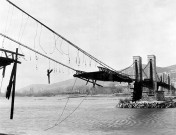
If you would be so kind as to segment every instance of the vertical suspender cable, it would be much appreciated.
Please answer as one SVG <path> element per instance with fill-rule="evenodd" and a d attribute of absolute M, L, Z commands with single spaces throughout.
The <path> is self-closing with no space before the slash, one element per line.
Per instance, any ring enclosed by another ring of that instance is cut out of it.
<path fill-rule="evenodd" d="M 20 46 L 24 46 L 23 47 L 28 49 L 36 53 L 37 54 L 38 54 L 44 57 L 57 63 L 72 70 L 74 71 L 78 71 L 77 70 L 62 63 L 58 61 L 43 54 L 37 51 L 36 50 L 29 47 L 11 38 L 1 33 L 0 32 L 0 36 L 4 37 L 13 42 L 20 45 Z"/>
<path fill-rule="evenodd" d="M 96 58 L 85 51 L 77 46 L 67 39 L 56 32 L 41 22 L 26 12 L 16 5 L 10 1 L 8 0 L 6 0 L 6 1 L 18 9 L 22 12 L 30 17 L 34 20 L 39 23 L 47 29 L 52 32 L 58 36 L 71 45 L 86 55 L 93 60 L 98 63 L 102 66 L 106 68 L 108 68 L 113 71 L 116 72 L 118 72 L 119 74 L 119 72 L 112 68 Z"/>

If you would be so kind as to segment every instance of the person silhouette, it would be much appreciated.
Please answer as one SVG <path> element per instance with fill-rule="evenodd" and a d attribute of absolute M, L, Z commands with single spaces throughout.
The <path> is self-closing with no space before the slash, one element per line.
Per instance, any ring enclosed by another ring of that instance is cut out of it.
<path fill-rule="evenodd" d="M 49 70 L 51 69 L 47 69 L 48 82 L 49 85 L 50 83 L 50 75 L 53 70 L 54 69 Z"/>

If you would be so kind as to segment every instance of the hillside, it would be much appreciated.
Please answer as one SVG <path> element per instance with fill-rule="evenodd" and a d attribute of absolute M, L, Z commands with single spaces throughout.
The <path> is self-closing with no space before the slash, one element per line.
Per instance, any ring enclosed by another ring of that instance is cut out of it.
<path fill-rule="evenodd" d="M 176 78 L 176 65 L 171 65 L 173 66 L 163 67 L 158 67 L 156 68 L 158 75 L 162 75 L 160 74 L 165 73 L 166 75 L 169 74 L 171 75 L 171 79 L 172 79 Z M 127 70 L 125 71 L 127 72 L 123 72 L 128 74 L 130 75 L 133 75 L 133 67 L 132 67 Z M 145 67 L 147 66 L 144 64 L 142 66 L 143 70 L 145 68 L 145 69 L 145 70 L 144 70 L 147 75 L 148 73 L 148 69 L 146 68 Z M 143 76 L 146 77 L 144 73 L 143 72 Z"/>
<path fill-rule="evenodd" d="M 91 90 L 92 88 L 92 84 L 90 83 L 89 82 L 86 86 L 86 81 L 82 80 L 78 78 L 77 79 L 74 87 L 72 90 L 73 84 L 74 86 L 75 79 L 73 78 L 68 80 L 56 83 L 50 84 L 51 85 L 43 84 L 33 84 L 25 87 L 18 90 L 17 91 L 17 96 L 51 96 L 61 94 L 72 94 L 77 93 L 84 94 Z M 120 88 L 120 91 L 122 86 L 119 86 L 119 83 L 117 82 L 107 82 L 97 81 L 97 83 L 105 87 L 101 88 L 103 87 L 96 87 L 96 94 L 108 94 L 112 93 L 113 90 L 115 93 L 115 89 L 119 89 Z M 110 90 L 106 90 L 110 87 L 112 89 Z M 117 88 L 115 88 L 115 85 L 120 87 Z M 106 87 L 107 89 L 105 89 Z"/>

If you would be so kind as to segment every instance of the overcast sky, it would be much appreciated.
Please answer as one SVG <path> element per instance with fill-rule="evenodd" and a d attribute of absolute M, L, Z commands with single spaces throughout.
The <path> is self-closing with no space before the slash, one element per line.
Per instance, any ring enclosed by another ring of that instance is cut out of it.
<path fill-rule="evenodd" d="M 85 50 L 108 65 L 117 70 L 122 69 L 132 64 L 132 57 L 138 55 L 143 58 L 143 64 L 147 63 L 147 55 L 156 54 L 157 66 L 161 66 L 163 67 L 176 64 L 176 8 L 176 0 L 44 0 L 30 0 L 26 1 L 22 0 L 11 0 L 11 1 L 42 22 L 81 48 Z M 47 52 L 47 55 L 72 67 L 82 70 L 88 70 L 88 65 L 91 70 L 96 70 L 96 64 L 94 63 L 72 47 L 68 47 L 69 45 L 64 42 L 60 45 L 62 41 L 58 37 L 57 42 L 58 48 L 67 53 L 69 52 L 71 63 L 69 64 L 67 55 L 62 55 L 54 49 L 55 43 L 54 35 L 18 10 L 9 5 L 5 0 L 0 0 L 0 32 L 4 33 L 25 44 L 43 53 Z M 50 67 L 63 70 L 64 73 L 53 73 L 51 82 L 58 82 L 71 77 L 74 73 L 54 63 L 48 61 L 38 56 L 39 60 L 35 59 L 35 54 L 23 48 L 21 48 L 26 57 L 26 60 L 21 59 L 22 63 L 19 67 L 17 79 L 17 88 L 19 88 L 30 84 L 41 83 L 47 83 L 46 69 Z M 4 48 L 14 50 L 16 46 L 5 39 Z M 77 66 L 76 61 L 79 54 L 80 66 Z M 9 78 L 8 73 L 4 81 L 7 82 Z M 0 38 L 0 43 L 2 43 L 3 38 Z M 54 51 L 54 55 L 50 53 Z M 5 83 L 2 87 L 6 87 Z M 87 65 L 85 67 L 85 60 Z"/>

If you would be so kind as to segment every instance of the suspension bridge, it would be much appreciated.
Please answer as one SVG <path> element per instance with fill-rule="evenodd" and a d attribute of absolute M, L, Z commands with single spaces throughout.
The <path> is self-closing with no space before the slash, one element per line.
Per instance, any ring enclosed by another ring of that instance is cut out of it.
<path fill-rule="evenodd" d="M 171 84 L 170 80 L 170 76 L 168 76 L 168 83 L 166 83 L 162 76 L 158 76 L 158 74 L 156 70 L 156 59 L 155 55 L 148 55 L 148 63 L 143 69 L 142 66 L 142 58 L 139 56 L 134 56 L 133 59 L 133 64 L 129 67 L 124 69 L 124 70 L 117 72 L 115 72 L 109 69 L 101 67 L 99 67 L 99 71 L 86 73 L 88 72 L 83 72 L 77 71 L 77 73 L 73 76 L 87 81 L 92 80 L 93 85 L 95 86 L 97 80 L 102 81 L 111 81 L 131 83 L 135 83 L 132 85 L 134 85 L 132 99 L 134 101 L 140 100 L 142 97 L 143 87 L 149 88 L 147 89 L 149 90 L 144 92 L 147 93 L 148 96 L 155 96 L 156 98 L 156 100 L 164 100 L 164 97 L 163 92 L 165 91 L 159 90 L 159 87 L 163 87 L 162 88 L 175 90 L 175 89 Z M 132 67 L 133 67 L 133 75 L 123 73 L 127 71 Z"/>
<path fill-rule="evenodd" d="M 24 44 L 17 40 L 16 40 L 9 36 L 4 33 L 0 33 L 0 36 L 4 39 L 10 40 L 12 42 L 35 53 L 36 54 L 41 56 L 67 68 L 76 72 L 73 76 L 84 80 L 88 83 L 92 83 L 94 88 L 95 86 L 96 85 L 102 87 L 104 87 L 97 83 L 97 81 L 102 81 L 123 82 L 128 83 L 133 85 L 132 100 L 132 101 L 136 101 L 141 99 L 143 94 L 144 93 L 148 95 L 148 96 L 152 96 L 156 98 L 156 100 L 164 100 L 164 91 L 160 88 L 171 89 L 175 91 L 175 89 L 171 84 L 169 75 L 168 78 L 168 83 L 166 83 L 163 77 L 159 76 L 156 70 L 156 57 L 153 55 L 149 55 L 147 56 L 148 60 L 148 62 L 144 68 L 142 66 L 142 58 L 139 56 L 133 56 L 133 60 L 132 65 L 120 71 L 116 70 L 90 54 L 73 43 L 66 38 L 59 34 L 49 27 L 28 13 L 10 1 L 6 0 L 8 3 L 29 17 L 35 21 L 43 27 L 44 27 L 50 32 L 67 43 L 78 51 L 78 56 L 80 51 L 85 56 L 87 56 L 90 60 L 94 61 L 99 64 L 98 69 L 100 70 L 91 72 L 79 70 L 61 62 L 60 61 L 48 56 L 46 52 L 44 53 L 39 52 L 35 47 L 33 48 L 28 45 Z M 16 52 L 9 51 L 5 49 L 0 49 L 4 54 L 4 56 L 1 55 L 0 60 L 0 68 L 3 69 L 3 77 L 5 76 L 5 72 L 6 66 L 11 65 L 9 64 L 14 63 L 8 87 L 7 88 L 6 96 L 9 100 L 9 98 L 12 92 L 12 95 L 11 120 L 13 117 L 14 100 L 15 94 L 15 85 L 16 79 L 17 63 L 21 63 L 18 59 L 19 56 L 25 56 L 22 54 L 18 53 L 18 49 L 17 48 Z M 50 82 L 50 73 L 53 71 L 50 69 L 47 70 L 48 82 Z M 80 59 L 76 59 L 76 63 L 80 63 Z M 133 70 L 132 74 L 129 69 L 133 69 Z M 143 88 L 147 88 L 144 92 Z M 9 53 L 11 57 L 9 57 L 8 53 Z M 69 57 L 69 63 L 70 61 L 70 55 Z"/>

